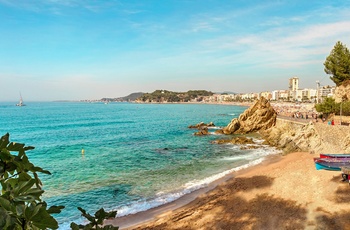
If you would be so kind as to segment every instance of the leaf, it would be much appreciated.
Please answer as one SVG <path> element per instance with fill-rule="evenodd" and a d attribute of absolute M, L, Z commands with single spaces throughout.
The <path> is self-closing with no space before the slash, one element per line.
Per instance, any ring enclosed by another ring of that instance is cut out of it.
<path fill-rule="evenodd" d="M 25 205 L 23 204 L 17 204 L 16 206 L 16 210 L 17 216 L 22 216 L 24 213 L 25 209 Z"/>
<path fill-rule="evenodd" d="M 12 142 L 8 145 L 7 149 L 10 151 L 17 151 L 17 152 L 24 149 L 22 148 L 26 145 L 24 144 Z"/>
<path fill-rule="evenodd" d="M 35 201 L 35 197 L 31 195 L 25 195 L 23 196 L 19 196 L 12 199 L 16 202 L 31 202 Z"/>
<path fill-rule="evenodd" d="M 24 147 L 24 151 L 32 150 L 36 148 L 32 146 L 26 146 L 28 147 Z"/>
<path fill-rule="evenodd" d="M 33 179 L 31 179 L 27 181 L 21 181 L 17 184 L 19 185 L 14 189 L 14 192 L 17 192 L 17 194 L 20 194 L 28 190 L 33 187 L 34 183 L 35 185 L 35 180 Z"/>
<path fill-rule="evenodd" d="M 71 229 L 74 230 L 80 230 L 79 225 L 75 224 L 77 223 L 72 222 L 70 225 Z"/>
<path fill-rule="evenodd" d="M 5 161 L 10 161 L 13 157 L 10 153 L 10 152 L 5 149 L 6 150 L 1 150 L 0 153 L 0 158 L 1 160 L 7 162 Z"/>
<path fill-rule="evenodd" d="M 7 210 L 7 211 L 11 211 L 13 212 L 15 211 L 13 206 L 12 206 L 10 201 L 2 197 L 0 197 L 0 206 Z"/>
<path fill-rule="evenodd" d="M 65 208 L 65 206 L 52 206 L 46 211 L 50 214 L 57 214 L 61 212 L 61 210 Z"/>
<path fill-rule="evenodd" d="M 38 176 L 36 172 L 33 173 L 36 183 L 35 181 L 37 188 L 40 188 L 41 190 L 42 183 Z"/>
<path fill-rule="evenodd" d="M 25 212 L 25 216 L 27 221 L 31 220 L 39 211 L 43 206 L 42 204 L 34 204 L 30 205 L 30 206 L 26 208 Z"/>
<path fill-rule="evenodd" d="M 107 218 L 115 218 L 117 214 L 117 211 L 112 211 L 107 213 Z"/>
<path fill-rule="evenodd" d="M 6 133 L 5 135 L 1 137 L 0 142 L 0 149 L 6 148 L 6 147 L 9 143 L 9 133 Z"/>
<path fill-rule="evenodd" d="M 40 197 L 44 192 L 44 190 L 42 190 L 39 188 L 32 188 L 30 189 L 24 194 L 28 195 L 32 195 L 36 197 L 38 201 L 39 199 L 40 201 Z"/>
<path fill-rule="evenodd" d="M 89 214 L 83 209 L 80 207 L 78 207 L 78 211 L 79 209 L 82 213 L 82 217 L 83 216 L 87 219 L 92 223 L 95 223 L 96 222 L 95 217 L 94 217 Z"/>
<path fill-rule="evenodd" d="M 48 229 L 46 228 L 56 229 L 58 228 L 58 224 L 56 220 L 49 214 L 44 206 L 42 206 L 36 215 L 32 217 L 32 224 L 40 229 Z"/>
<path fill-rule="evenodd" d="M 102 207 L 100 210 L 99 210 L 95 213 L 95 217 L 97 220 L 97 224 L 102 224 L 104 219 L 105 219 L 106 215 L 106 213 Z"/>
<path fill-rule="evenodd" d="M 0 229 L 8 229 L 8 228 L 11 224 L 11 217 L 7 211 L 1 207 L 0 208 Z"/>
<path fill-rule="evenodd" d="M 41 169 L 43 168 L 37 167 L 36 166 L 32 168 L 31 171 L 44 173 L 45 174 L 51 175 L 51 173 L 47 170 Z"/>

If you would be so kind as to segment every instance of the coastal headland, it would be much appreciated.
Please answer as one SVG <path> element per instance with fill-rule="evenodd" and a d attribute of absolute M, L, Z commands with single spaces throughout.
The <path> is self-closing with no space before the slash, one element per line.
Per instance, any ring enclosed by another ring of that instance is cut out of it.
<path fill-rule="evenodd" d="M 350 200 L 349 184 L 342 181 L 341 173 L 321 170 L 316 170 L 313 161 L 313 157 L 318 157 L 320 153 L 330 152 L 335 153 L 344 153 L 350 150 L 350 137 L 347 126 L 332 126 L 317 120 L 286 119 L 276 116 L 274 125 L 266 130 L 261 130 L 260 133 L 268 143 L 283 150 L 285 154 L 273 155 L 258 165 L 238 171 L 227 177 L 213 183 L 206 190 L 202 190 L 184 197 L 165 206 L 144 212 L 134 216 L 130 216 L 110 221 L 124 229 L 350 229 L 350 208 L 348 204 Z M 242 126 L 248 121 L 239 119 L 230 123 L 227 127 L 233 127 L 232 123 L 239 124 L 238 128 L 233 130 L 245 130 Z M 288 112 L 295 112 L 289 109 Z"/>

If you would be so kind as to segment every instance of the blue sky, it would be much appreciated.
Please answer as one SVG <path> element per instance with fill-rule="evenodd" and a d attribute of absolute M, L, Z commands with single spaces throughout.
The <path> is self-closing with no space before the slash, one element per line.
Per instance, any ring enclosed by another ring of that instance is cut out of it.
<path fill-rule="evenodd" d="M 165 89 L 175 91 L 187 91 L 193 89 L 203 89 L 215 92 L 228 91 L 245 93 L 288 88 L 288 79 L 295 76 L 299 77 L 301 88 L 316 88 L 316 81 L 320 80 L 322 85 L 335 85 L 324 72 L 323 63 L 338 40 L 350 48 L 350 1 L 338 0 L 330 1 L 316 0 L 274 1 L 238 0 L 63 0 L 0 0 L 0 101 L 18 101 L 20 91 L 26 101 L 98 99 L 105 97 L 120 97 L 135 92 L 151 92 L 157 89 Z"/>

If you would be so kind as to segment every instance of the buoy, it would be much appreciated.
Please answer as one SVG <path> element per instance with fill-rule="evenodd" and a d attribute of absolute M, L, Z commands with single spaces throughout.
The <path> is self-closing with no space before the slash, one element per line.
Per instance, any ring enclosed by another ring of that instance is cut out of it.
<path fill-rule="evenodd" d="M 81 151 L 81 152 L 84 156 L 85 151 L 83 148 Z"/>

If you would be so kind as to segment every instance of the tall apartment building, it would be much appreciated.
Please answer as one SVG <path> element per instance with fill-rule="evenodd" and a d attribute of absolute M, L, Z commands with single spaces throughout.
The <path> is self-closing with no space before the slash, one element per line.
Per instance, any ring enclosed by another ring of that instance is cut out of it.
<path fill-rule="evenodd" d="M 297 92 L 299 89 L 299 78 L 295 77 L 289 79 L 289 99 L 296 100 L 297 100 Z"/>
<path fill-rule="evenodd" d="M 299 88 L 299 78 L 295 77 L 291 78 L 289 80 L 289 90 L 292 91 L 297 91 Z"/>

